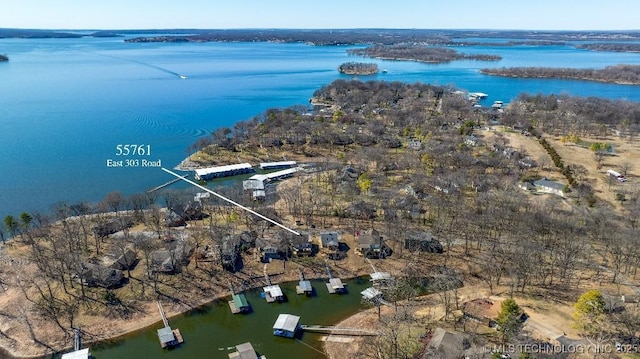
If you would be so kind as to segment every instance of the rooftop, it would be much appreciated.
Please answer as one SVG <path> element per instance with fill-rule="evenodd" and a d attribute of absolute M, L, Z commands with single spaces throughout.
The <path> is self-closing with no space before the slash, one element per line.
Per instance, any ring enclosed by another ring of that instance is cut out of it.
<path fill-rule="evenodd" d="M 264 293 L 268 293 L 274 298 L 283 296 L 283 293 L 279 285 L 272 285 L 263 287 Z"/>
<path fill-rule="evenodd" d="M 300 317 L 290 314 L 280 314 L 277 319 L 274 325 L 273 324 L 273 329 L 279 329 L 284 330 L 290 332 L 295 332 L 297 328 Z"/>
<path fill-rule="evenodd" d="M 90 349 L 87 348 L 79 350 L 70 353 L 66 353 L 62 355 L 61 359 L 88 359 L 90 356 L 89 350 Z"/>
<path fill-rule="evenodd" d="M 176 340 L 173 332 L 171 328 L 169 327 L 165 327 L 163 328 L 157 330 L 157 331 L 160 342 L 164 344 L 171 343 Z"/>

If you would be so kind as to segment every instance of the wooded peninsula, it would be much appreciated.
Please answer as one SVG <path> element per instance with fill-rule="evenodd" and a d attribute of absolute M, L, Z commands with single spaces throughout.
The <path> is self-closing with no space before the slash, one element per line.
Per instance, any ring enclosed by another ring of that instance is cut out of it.
<path fill-rule="evenodd" d="M 606 295 L 635 292 L 640 253 L 637 244 L 640 192 L 601 172 L 614 166 L 632 181 L 639 179 L 636 164 L 640 151 L 634 144 L 640 131 L 640 103 L 564 96 L 522 94 L 502 111 L 475 107 L 465 94 L 451 87 L 393 82 L 337 80 L 315 91 L 311 104 L 267 111 L 229 127 L 217 129 L 190 147 L 189 162 L 204 167 L 245 161 L 255 163 L 285 157 L 305 164 L 293 180 L 280 182 L 263 200 L 256 200 L 238 183 L 218 189 L 222 194 L 274 220 L 295 228 L 305 235 L 296 237 L 219 199 L 198 196 L 192 191 L 165 190 L 126 197 L 118 192 L 108 194 L 101 203 L 58 203 L 50 214 L 35 213 L 5 216 L 4 228 L 12 238 L 4 244 L 3 259 L 14 264 L 0 271 L 5 306 L 0 321 L 0 345 L 18 355 L 45 355 L 68 345 L 72 328 L 80 327 L 87 342 L 106 339 L 157 321 L 155 300 L 164 299 L 170 312 L 182 312 L 228 294 L 229 282 L 236 288 L 260 287 L 266 271 L 279 281 L 297 280 L 299 269 L 313 277 L 325 277 L 327 265 L 338 276 L 365 276 L 372 268 L 362 257 L 375 261 L 377 270 L 393 273 L 394 282 L 382 288 L 385 300 L 400 308 L 381 315 L 369 325 L 382 334 L 370 338 L 354 358 L 384 352 L 386 357 L 415 357 L 423 348 L 424 327 L 446 326 L 471 338 L 474 349 L 506 341 L 533 344 L 543 332 L 497 331 L 475 321 L 474 308 L 497 295 L 537 304 L 526 307 L 530 322 L 555 320 L 534 308 L 544 302 L 551 314 L 570 308 L 586 290 L 598 288 Z M 635 304 L 618 303 L 617 310 L 597 312 L 597 319 L 607 326 L 574 328 L 565 322 L 554 322 L 574 338 L 595 338 L 604 327 L 612 341 L 629 342 L 629 333 L 640 331 L 640 311 Z M 320 236 L 326 231 L 338 233 L 342 246 L 322 247 Z M 612 141 L 618 147 L 615 156 L 598 151 Z M 443 316 L 417 315 L 431 307 L 443 312 Z M 432 305 L 417 296 L 422 291 L 434 293 Z M 460 297 L 463 290 L 476 293 L 476 298 Z M 592 319 L 585 315 L 574 320 L 581 325 Z M 517 309 L 507 316 L 511 320 L 522 313 Z M 310 238 L 312 251 L 301 250 Z"/>
<path fill-rule="evenodd" d="M 630 65 L 622 64 L 618 65 L 608 66 L 603 69 L 586 69 L 564 68 L 526 67 L 500 68 L 489 68 L 481 69 L 480 72 L 484 74 L 507 77 L 530 78 L 544 78 L 569 79 L 621 84 L 640 85 L 640 65 Z"/>
<path fill-rule="evenodd" d="M 499 61 L 503 57 L 496 55 L 472 54 L 462 54 L 452 49 L 446 48 L 409 44 L 399 44 L 395 45 L 377 45 L 361 49 L 350 49 L 346 51 L 350 54 L 388 60 L 395 60 L 414 61 L 430 63 L 442 63 L 459 60 Z"/>

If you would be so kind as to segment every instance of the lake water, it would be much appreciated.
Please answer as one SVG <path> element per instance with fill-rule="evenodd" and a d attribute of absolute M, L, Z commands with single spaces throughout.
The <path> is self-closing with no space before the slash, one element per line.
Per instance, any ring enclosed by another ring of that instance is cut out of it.
<path fill-rule="evenodd" d="M 296 295 L 295 288 L 296 283 L 286 283 L 281 286 L 289 301 L 283 303 L 268 303 L 260 297 L 261 289 L 251 290 L 244 293 L 253 310 L 250 314 L 231 314 L 226 300 L 216 302 L 191 313 L 170 320 L 171 328 L 179 328 L 185 342 L 182 346 L 169 350 L 161 348 L 156 330 L 162 327 L 161 322 L 151 328 L 132 334 L 114 344 L 107 344 L 100 346 L 91 345 L 91 352 L 96 359 L 110 359 L 133 358 L 139 359 L 154 358 L 188 359 L 195 358 L 228 358 L 228 353 L 235 351 L 234 346 L 247 341 L 251 342 L 255 350 L 268 358 L 326 358 L 321 352 L 322 348 L 321 334 L 303 333 L 300 339 L 283 338 L 274 336 L 272 328 L 279 314 L 287 313 L 300 316 L 300 324 L 313 325 L 332 325 L 366 307 L 361 302 L 360 292 L 370 285 L 368 279 L 355 279 L 346 281 L 349 293 L 344 295 L 328 294 L 324 281 L 311 281 L 317 295 L 313 297 Z"/>
<path fill-rule="evenodd" d="M 0 39 L 0 52 L 10 57 L 9 63 L 0 63 L 0 197 L 0 216 L 28 211 L 47 211 L 56 202 L 100 201 L 108 192 L 120 191 L 127 195 L 144 191 L 169 180 L 171 176 L 156 168 L 107 167 L 107 160 L 124 160 L 116 155 L 117 146 L 126 144 L 149 145 L 151 154 L 140 158 L 160 162 L 163 167 L 172 168 L 186 156 L 186 146 L 217 128 L 258 115 L 268 108 L 305 104 L 317 88 L 343 76 L 335 70 L 342 62 L 363 60 L 346 54 L 348 47 L 312 46 L 300 44 L 252 43 L 125 43 L 122 38 L 82 38 L 78 39 Z M 640 87 L 573 81 L 513 79 L 486 76 L 478 73 L 478 68 L 512 66 L 600 67 L 622 63 L 640 64 L 640 54 L 590 52 L 566 46 L 518 46 L 485 48 L 470 47 L 458 48 L 460 52 L 499 54 L 504 60 L 497 62 L 460 61 L 443 64 L 365 60 L 378 63 L 388 73 L 359 78 L 455 85 L 461 89 L 489 93 L 488 104 L 497 99 L 507 102 L 522 91 L 604 97 L 640 101 Z"/>

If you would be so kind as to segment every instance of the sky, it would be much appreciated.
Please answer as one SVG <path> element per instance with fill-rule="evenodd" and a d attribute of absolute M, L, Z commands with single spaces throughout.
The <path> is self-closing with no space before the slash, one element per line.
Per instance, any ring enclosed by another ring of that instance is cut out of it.
<path fill-rule="evenodd" d="M 640 1 L 632 0 L 416 0 L 226 0 L 0 0 L 0 28 L 77 29 L 164 29 L 187 28 L 214 29 L 249 28 L 302 28 L 306 29 L 347 28 L 411 28 L 434 29 L 511 29 L 534 30 L 640 30 Z"/>

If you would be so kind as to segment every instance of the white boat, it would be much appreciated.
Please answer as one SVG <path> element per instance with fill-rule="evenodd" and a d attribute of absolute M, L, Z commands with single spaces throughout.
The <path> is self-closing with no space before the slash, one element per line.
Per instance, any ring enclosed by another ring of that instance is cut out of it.
<path fill-rule="evenodd" d="M 179 75 L 180 78 L 183 79 L 187 79 L 187 76 L 183 75 Z"/>

